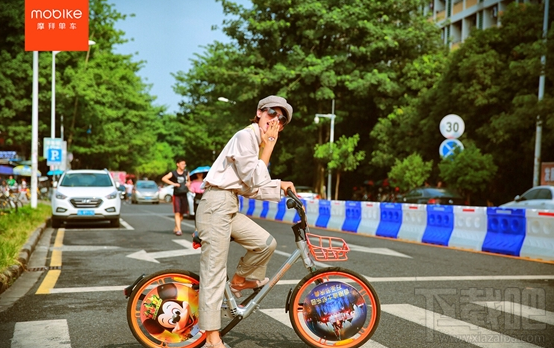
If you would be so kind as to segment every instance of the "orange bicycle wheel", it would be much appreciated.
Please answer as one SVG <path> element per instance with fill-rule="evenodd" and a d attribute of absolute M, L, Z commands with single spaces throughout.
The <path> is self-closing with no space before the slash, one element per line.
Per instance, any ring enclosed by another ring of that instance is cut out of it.
<path fill-rule="evenodd" d="M 127 308 L 127 320 L 131 331 L 136 339 L 145 347 L 185 347 L 192 348 L 201 347 L 205 342 L 205 333 L 198 328 L 198 300 L 199 276 L 194 273 L 182 270 L 172 270 L 159 271 L 141 280 L 135 287 L 129 298 Z"/>
<path fill-rule="evenodd" d="M 334 347 L 353 348 L 360 347 L 371 338 L 379 323 L 381 311 L 378 295 L 369 282 L 362 275 L 344 268 L 334 267 L 321 269 L 304 277 L 293 290 L 288 307 L 291 323 L 298 336 L 308 345 L 315 348 Z"/>

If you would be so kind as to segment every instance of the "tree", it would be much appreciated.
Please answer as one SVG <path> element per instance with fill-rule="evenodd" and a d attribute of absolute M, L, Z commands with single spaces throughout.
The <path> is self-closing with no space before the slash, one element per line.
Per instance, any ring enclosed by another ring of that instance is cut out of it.
<path fill-rule="evenodd" d="M 251 8 L 247 9 L 226 0 L 221 0 L 225 12 L 236 17 L 223 23 L 223 30 L 232 40 L 230 44 L 215 43 L 206 46 L 204 54 L 198 56 L 189 72 L 176 72 L 176 90 L 185 97 L 179 118 L 193 117 L 206 125 L 219 125 L 210 129 L 210 137 L 223 138 L 229 124 L 234 131 L 254 115 L 256 102 L 261 98 L 271 94 L 281 95 L 289 100 L 295 111 L 292 122 L 279 138 L 279 145 L 272 161 L 272 172 L 300 184 L 313 184 L 321 181 L 320 164 L 314 160 L 313 146 L 329 141 L 329 132 L 313 125 L 314 114 L 331 112 L 331 99 L 336 101 L 336 129 L 338 134 L 348 137 L 360 134 L 360 148 L 367 152 L 371 151 L 372 143 L 368 135 L 378 118 L 385 116 L 406 97 L 415 96 L 421 87 L 409 84 L 422 70 L 406 69 L 414 59 L 439 50 L 441 46 L 439 29 L 424 17 L 420 10 L 426 1 L 415 0 L 399 1 L 291 0 L 253 1 Z M 368 163 L 361 163 L 360 176 L 374 169 Z M 226 104 L 216 101 L 221 96 L 231 99 L 237 104 Z"/>
<path fill-rule="evenodd" d="M 554 56 L 554 30 L 549 30 L 547 45 L 542 40 L 542 26 L 543 12 L 542 5 L 511 3 L 502 15 L 502 26 L 472 31 L 471 36 L 456 50 L 451 52 L 440 76 L 430 88 L 405 105 L 401 105 L 385 119 L 381 119 L 371 134 L 377 143 L 373 164 L 387 166 L 395 158 L 401 158 L 416 150 L 424 159 L 439 162 L 438 148 L 443 139 L 437 128 L 441 119 L 448 114 L 458 114 L 465 120 L 466 130 L 460 140 L 466 145 L 473 142 L 478 148 L 491 155 L 499 169 L 491 182 L 491 200 L 500 203 L 508 201 L 517 193 L 525 191 L 531 185 L 534 157 L 535 125 L 537 114 L 543 118 L 542 161 L 554 161 L 554 152 L 545 150 L 554 148 L 554 59 L 547 59 L 545 68 L 546 86 L 544 99 L 539 103 L 537 98 L 539 77 L 541 70 L 540 58 L 543 53 L 548 57 Z M 554 6 L 551 2 L 551 14 Z"/>
<path fill-rule="evenodd" d="M 353 135 L 355 136 L 349 137 L 341 136 L 339 140 L 335 143 L 328 143 L 321 145 L 315 145 L 314 157 L 321 160 L 327 164 L 327 168 L 329 171 L 336 170 L 336 182 L 334 200 L 338 199 L 340 179 L 343 172 L 347 172 L 355 170 L 359 164 L 365 157 L 365 152 L 363 151 L 354 152 L 360 138 L 358 134 Z"/>
<path fill-rule="evenodd" d="M 475 145 L 471 144 L 462 151 L 457 147 L 451 157 L 444 158 L 438 166 L 440 171 L 440 176 L 451 186 L 455 188 L 465 195 L 469 205 L 471 202 L 471 195 L 480 192 L 485 191 L 493 179 L 497 171 L 498 167 L 494 164 L 492 155 L 488 154 L 483 154 Z"/>
<path fill-rule="evenodd" d="M 403 192 L 407 191 L 420 186 L 428 179 L 432 169 L 433 161 L 424 162 L 419 154 L 413 153 L 400 162 L 399 158 L 395 160 L 395 164 L 391 169 L 388 176 L 399 188 Z"/>
<path fill-rule="evenodd" d="M 87 52 L 60 52 L 56 58 L 56 123 L 58 127 L 63 123 L 69 152 L 73 153 L 74 160 L 71 164 L 76 168 L 108 168 L 114 170 L 138 171 L 142 174 L 159 175 L 158 170 L 173 164 L 172 155 L 164 145 L 152 146 L 156 142 L 171 137 L 161 131 L 164 120 L 167 116 L 162 108 L 152 106 L 154 99 L 149 93 L 149 87 L 136 75 L 143 64 L 131 62 L 131 56 L 113 54 L 114 45 L 124 42 L 123 32 L 115 30 L 114 23 L 126 17 L 113 9 L 105 0 L 90 0 L 90 37 L 97 43 Z M 0 57 L 2 64 L 0 71 L 0 149 L 15 150 L 24 158 L 30 158 L 31 136 L 31 87 L 32 52 L 24 52 L 24 3 L 20 0 L 7 0 L 0 4 Z M 43 76 L 51 76 L 52 54 L 40 53 L 39 58 L 39 139 L 50 136 L 51 80 Z M 180 130 L 173 126 L 166 133 Z"/>

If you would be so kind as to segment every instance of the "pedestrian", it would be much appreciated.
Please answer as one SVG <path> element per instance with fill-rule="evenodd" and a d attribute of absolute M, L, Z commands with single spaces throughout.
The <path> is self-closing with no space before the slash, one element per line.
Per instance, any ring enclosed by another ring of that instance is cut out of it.
<path fill-rule="evenodd" d="M 181 227 L 181 222 L 186 214 L 188 214 L 189 209 L 187 195 L 190 184 L 190 178 L 189 173 L 186 169 L 186 161 L 182 158 L 176 158 L 176 169 L 166 174 L 162 179 L 164 183 L 174 186 L 173 199 L 173 210 L 175 218 L 175 226 L 173 232 L 178 236 L 182 236 Z"/>
<path fill-rule="evenodd" d="M 239 211 L 238 194 L 250 198 L 281 202 L 281 192 L 290 189 L 296 193 L 293 182 L 271 179 L 268 169 L 269 162 L 280 132 L 291 121 L 293 109 L 283 97 L 269 96 L 259 101 L 257 111 L 249 126 L 237 132 L 229 141 L 211 167 L 204 181 L 205 189 L 197 210 L 196 227 L 202 242 L 200 262 L 199 315 L 199 328 L 206 331 L 206 348 L 220 348 L 225 346 L 220 337 L 219 332 L 221 325 L 221 308 L 227 275 L 227 257 L 231 237 L 246 249 L 246 254 L 242 257 L 230 282 L 231 290 L 236 297 L 242 297 L 241 290 L 251 289 L 265 285 L 270 280 L 265 276 L 267 265 L 276 247 L 276 241 L 267 231 Z"/>
<path fill-rule="evenodd" d="M 194 195 L 193 204 L 194 204 L 193 211 L 196 213 L 197 206 L 204 192 L 204 189 L 202 185 L 203 183 L 204 173 L 200 172 L 195 174 L 195 178 L 191 181 L 190 187 L 190 191 L 195 194 Z"/>
<path fill-rule="evenodd" d="M 132 194 L 134 187 L 133 181 L 130 179 L 129 178 L 127 182 L 125 185 L 125 201 L 128 203 L 132 198 Z"/>
<path fill-rule="evenodd" d="M 10 175 L 7 181 L 7 183 L 10 188 L 15 187 L 17 183 L 13 176 L 11 175 Z"/>

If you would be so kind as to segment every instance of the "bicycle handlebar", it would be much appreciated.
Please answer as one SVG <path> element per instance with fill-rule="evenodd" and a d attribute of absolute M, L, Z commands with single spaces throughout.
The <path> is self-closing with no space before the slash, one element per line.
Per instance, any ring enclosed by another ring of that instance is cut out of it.
<path fill-rule="evenodd" d="M 301 219 L 301 226 L 304 230 L 307 226 L 307 219 L 302 201 L 295 195 L 293 191 L 289 188 L 288 190 L 287 188 L 287 195 L 291 198 L 287 200 L 287 208 L 291 209 L 292 208 L 296 209 L 297 212 Z"/>

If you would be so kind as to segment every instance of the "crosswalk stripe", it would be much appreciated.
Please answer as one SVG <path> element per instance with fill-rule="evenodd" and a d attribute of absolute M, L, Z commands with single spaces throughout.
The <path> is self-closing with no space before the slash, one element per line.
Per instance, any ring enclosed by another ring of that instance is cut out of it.
<path fill-rule="evenodd" d="M 12 339 L 11 348 L 28 348 L 32 347 L 51 348 L 71 348 L 71 344 L 67 322 L 64 318 L 60 320 L 47 320 L 41 321 L 19 322 L 15 324 L 14 334 Z"/>
<path fill-rule="evenodd" d="M 510 314 L 520 316 L 527 319 L 544 323 L 551 325 L 554 325 L 554 312 L 547 311 L 544 309 L 540 309 L 532 307 L 509 301 L 477 301 L 472 303 L 485 307 L 489 309 L 498 310 Z"/>
<path fill-rule="evenodd" d="M 283 324 L 292 329 L 292 326 L 290 322 L 289 314 L 284 312 L 286 311 L 282 308 L 276 308 L 272 309 L 263 309 L 260 311 Z M 359 348 L 386 348 L 386 347 L 374 341 L 370 340 Z"/>
<path fill-rule="evenodd" d="M 428 342 L 438 341 L 433 336 L 433 330 L 453 337 L 457 340 L 464 341 L 483 348 L 505 347 L 507 343 L 516 343 L 518 348 L 529 348 L 538 346 L 522 341 L 506 335 L 483 328 L 475 325 L 427 310 L 408 304 L 389 304 L 381 306 L 382 311 L 428 328 L 427 335 Z"/>

